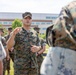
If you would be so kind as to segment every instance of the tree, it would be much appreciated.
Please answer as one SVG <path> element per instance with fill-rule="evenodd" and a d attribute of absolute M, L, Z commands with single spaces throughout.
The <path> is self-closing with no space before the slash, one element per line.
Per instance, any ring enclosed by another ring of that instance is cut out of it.
<path fill-rule="evenodd" d="M 15 29 L 17 27 L 21 27 L 22 25 L 22 21 L 19 19 L 15 19 L 12 24 L 12 28 Z"/>
<path fill-rule="evenodd" d="M 45 34 L 41 34 L 38 36 L 44 39 L 46 38 L 46 34 L 44 33 Z"/>
<path fill-rule="evenodd" d="M 0 28 L 4 28 L 5 27 L 1 24 L 0 23 Z"/>

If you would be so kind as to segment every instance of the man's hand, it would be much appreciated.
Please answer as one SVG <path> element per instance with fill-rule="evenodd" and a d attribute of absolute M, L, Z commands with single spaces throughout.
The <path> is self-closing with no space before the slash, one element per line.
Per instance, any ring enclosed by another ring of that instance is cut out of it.
<path fill-rule="evenodd" d="M 21 27 L 18 27 L 14 29 L 11 33 L 10 37 L 7 41 L 7 47 L 9 50 L 14 46 L 15 42 L 14 37 L 15 39 L 16 34 L 21 30 Z"/>
<path fill-rule="evenodd" d="M 31 50 L 33 52 L 37 52 L 42 48 L 40 46 L 32 45 Z"/>
<path fill-rule="evenodd" d="M 21 27 L 18 27 L 14 29 L 11 34 L 16 35 L 21 29 Z"/>
<path fill-rule="evenodd" d="M 10 60 L 10 56 L 8 54 L 6 57 L 6 60 Z"/>

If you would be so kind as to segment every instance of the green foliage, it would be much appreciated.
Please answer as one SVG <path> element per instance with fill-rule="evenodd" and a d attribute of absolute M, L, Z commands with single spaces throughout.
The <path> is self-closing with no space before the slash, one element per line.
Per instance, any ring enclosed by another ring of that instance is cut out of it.
<path fill-rule="evenodd" d="M 21 27 L 22 25 L 22 21 L 19 19 L 15 19 L 12 24 L 12 28 L 15 29 L 17 27 Z"/>
<path fill-rule="evenodd" d="M 40 37 L 44 39 L 46 38 L 46 34 L 39 34 L 39 38 Z"/>
<path fill-rule="evenodd" d="M 0 28 L 4 28 L 2 29 L 6 28 L 1 24 L 0 23 Z"/>

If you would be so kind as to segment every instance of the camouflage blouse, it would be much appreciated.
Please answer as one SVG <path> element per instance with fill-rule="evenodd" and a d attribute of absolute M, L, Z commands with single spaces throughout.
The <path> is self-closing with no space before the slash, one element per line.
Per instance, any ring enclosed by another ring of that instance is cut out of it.
<path fill-rule="evenodd" d="M 37 62 L 37 58 L 35 53 L 32 53 L 30 49 L 32 45 L 37 45 L 37 47 L 40 43 L 38 42 L 40 42 L 36 32 L 32 29 L 28 32 L 23 28 L 22 28 L 20 32 L 16 35 L 15 40 L 14 50 L 15 48 L 14 52 L 15 50 L 14 54 L 15 52 L 15 66 L 16 70 L 17 68 L 21 70 L 22 69 L 23 70 L 24 69 L 25 70 L 27 68 L 37 68 L 38 64 Z"/>

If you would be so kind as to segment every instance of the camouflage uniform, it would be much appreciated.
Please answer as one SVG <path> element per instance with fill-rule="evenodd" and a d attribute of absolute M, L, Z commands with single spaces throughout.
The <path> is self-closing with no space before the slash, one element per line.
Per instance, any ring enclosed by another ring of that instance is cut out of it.
<path fill-rule="evenodd" d="M 56 46 L 66 48 L 67 48 L 71 49 L 76 50 L 76 42 L 75 44 L 76 40 L 76 23 L 75 25 L 76 21 L 76 15 L 75 17 L 76 11 L 75 12 L 76 7 L 75 9 L 76 1 L 71 2 L 73 3 L 68 4 L 68 6 L 65 6 L 62 10 L 59 16 L 55 22 L 54 25 L 51 26 L 47 28 L 47 33 L 46 31 L 47 37 L 46 35 L 47 44 L 51 39 L 53 41 L 54 39 L 54 42 L 50 42 L 53 47 L 53 45 Z"/>
<path fill-rule="evenodd" d="M 59 17 L 56 21 L 54 26 L 53 27 L 52 31 L 55 32 L 55 37 L 56 39 L 54 45 L 60 47 L 67 48 L 71 49 L 76 50 L 76 10 L 75 12 L 76 8 L 75 5 L 76 7 L 76 1 L 75 1 L 69 4 L 67 5 L 69 6 L 65 6 L 62 10 Z M 66 42 L 65 43 L 65 41 L 66 41 Z"/>
<path fill-rule="evenodd" d="M 9 55 L 13 62 L 14 62 L 14 50 L 10 51 L 12 50 L 9 50 Z M 7 35 L 6 37 L 5 35 L 6 41 L 9 39 L 10 35 Z"/>
<path fill-rule="evenodd" d="M 14 63 L 15 75 L 39 75 L 39 67 L 37 58 L 35 53 L 33 53 L 30 51 L 31 45 L 37 45 L 38 46 L 40 41 L 39 40 L 39 39 L 36 33 L 33 29 L 30 29 L 30 32 L 26 31 L 23 27 L 20 32 L 16 35 L 15 39 L 14 52 L 15 53 L 14 58 L 15 59 Z"/>
<path fill-rule="evenodd" d="M 48 33 L 47 38 L 47 42 L 51 44 L 50 45 L 53 47 L 50 47 L 47 55 L 45 59 L 42 64 L 41 69 L 41 75 L 76 75 L 76 59 L 75 61 L 76 53 L 76 1 L 74 1 L 68 4 L 68 5 L 63 8 L 62 9 L 62 10 L 59 16 L 55 22 L 52 28 L 49 27 L 49 31 L 46 33 Z M 51 33 L 50 35 L 48 34 Z M 49 40 L 50 38 L 50 42 Z"/>
<path fill-rule="evenodd" d="M 3 75 L 5 75 L 6 66 L 5 68 L 6 64 L 7 66 L 6 62 L 6 59 L 7 58 L 3 59 Z M 6 42 L 5 38 L 1 36 L 1 40 L 4 47 L 5 49 L 6 47 Z"/>
<path fill-rule="evenodd" d="M 6 69 L 8 71 L 8 75 L 10 74 L 10 58 L 9 60 L 5 59 L 4 60 L 4 75 L 5 75 L 5 74 Z M 9 55 L 13 62 L 14 62 L 14 50 L 10 51 L 9 49 Z M 9 39 L 10 35 L 6 35 L 8 36 L 5 36 L 6 41 Z"/>
<path fill-rule="evenodd" d="M 39 67 L 39 72 L 40 70 L 40 69 L 43 59 L 43 52 L 42 54 L 38 54 L 37 58 Z M 44 45 L 45 47 L 45 41 L 41 38 L 39 37 L 41 47 L 43 48 Z M 40 28 L 38 27 L 34 27 L 34 29 L 37 33 L 39 36 L 39 32 Z"/>
<path fill-rule="evenodd" d="M 39 68 L 39 72 L 40 70 L 40 69 L 43 59 L 43 52 L 41 55 L 40 53 L 37 57 Z M 40 40 L 40 44 L 43 49 L 43 46 L 47 45 L 46 44 L 44 40 L 45 39 L 39 38 Z"/>

